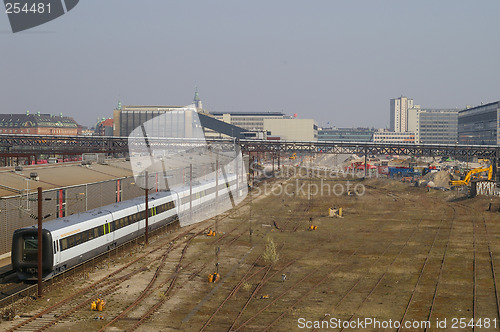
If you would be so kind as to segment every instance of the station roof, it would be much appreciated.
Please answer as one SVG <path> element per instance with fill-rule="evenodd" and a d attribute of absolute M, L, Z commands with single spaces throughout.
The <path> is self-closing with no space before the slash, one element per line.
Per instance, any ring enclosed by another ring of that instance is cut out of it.
<path fill-rule="evenodd" d="M 106 164 L 100 164 L 94 163 L 89 166 L 82 166 L 80 162 L 73 162 L 24 166 L 22 171 L 15 171 L 15 167 L 6 167 L 0 169 L 0 197 L 16 195 L 29 188 L 29 192 L 34 192 L 39 185 L 44 190 L 97 182 L 132 176 L 133 174 L 131 168 L 130 163 L 124 159 L 115 159 L 111 160 L 106 160 Z M 36 172 L 40 181 L 29 180 L 31 172 Z"/>

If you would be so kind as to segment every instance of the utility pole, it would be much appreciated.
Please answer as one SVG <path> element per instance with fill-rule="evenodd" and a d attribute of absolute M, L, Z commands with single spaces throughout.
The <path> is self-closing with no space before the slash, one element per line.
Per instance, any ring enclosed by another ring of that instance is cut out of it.
<path fill-rule="evenodd" d="M 252 232 L 253 234 L 252 225 L 252 200 L 253 196 L 252 189 L 254 187 L 251 187 L 249 191 L 250 198 L 249 213 L 249 238 L 251 246 L 252 244 Z"/>
<path fill-rule="evenodd" d="M 189 179 L 190 193 L 190 222 L 193 222 L 192 215 L 192 186 L 193 168 L 191 163 L 190 165 L 190 175 Z"/>
<path fill-rule="evenodd" d="M 42 261 L 42 218 L 43 220 L 42 211 L 42 188 L 38 186 L 38 244 L 37 242 L 38 247 L 38 298 L 41 298 L 43 293 L 42 286 L 42 266 L 43 268 Z"/>
<path fill-rule="evenodd" d="M 146 170 L 145 175 L 145 244 L 148 245 L 148 216 L 149 214 L 148 199 L 149 190 L 148 185 L 148 173 Z"/>
<path fill-rule="evenodd" d="M 219 185 L 219 161 L 218 154 L 216 154 L 216 165 L 215 169 L 216 185 L 216 189 L 215 194 L 216 192 L 215 199 L 215 212 L 216 216 L 215 221 L 215 231 L 217 235 L 218 233 L 218 207 L 219 203 L 218 199 Z"/>
<path fill-rule="evenodd" d="M 365 148 L 364 159 L 364 177 L 366 178 L 368 174 L 367 165 L 367 151 Z"/>

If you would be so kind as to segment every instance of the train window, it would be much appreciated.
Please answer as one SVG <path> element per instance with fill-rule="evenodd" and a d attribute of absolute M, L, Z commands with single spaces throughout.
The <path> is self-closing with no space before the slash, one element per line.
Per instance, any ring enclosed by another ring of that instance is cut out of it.
<path fill-rule="evenodd" d="M 115 231 L 115 223 L 114 221 L 109 224 L 110 229 L 110 233 L 111 232 Z"/>
<path fill-rule="evenodd" d="M 75 241 L 74 236 L 71 236 L 67 238 L 68 240 L 68 248 L 70 248 L 74 246 L 75 245 Z"/>
<path fill-rule="evenodd" d="M 97 228 L 98 232 L 98 236 L 100 236 L 104 235 L 104 228 L 102 226 L 98 226 Z"/>
<path fill-rule="evenodd" d="M 80 235 L 82 239 L 82 242 L 80 243 L 84 243 L 87 242 L 87 232 L 80 232 Z"/>
<path fill-rule="evenodd" d="M 81 238 L 81 234 L 79 233 L 74 235 L 74 239 L 75 243 L 74 244 L 75 246 L 81 244 L 82 242 Z"/>
<path fill-rule="evenodd" d="M 68 240 L 69 239 L 65 238 L 61 240 L 60 239 L 60 243 L 61 251 L 62 251 L 66 250 L 68 247 Z"/>
<path fill-rule="evenodd" d="M 94 234 L 94 238 L 96 238 L 100 236 L 99 233 L 99 231 L 100 227 L 98 226 L 99 227 L 95 227 L 93 230 Z"/>
<path fill-rule="evenodd" d="M 91 229 L 87 231 L 88 235 L 88 240 L 92 240 L 94 237 L 94 231 L 95 230 Z"/>
<path fill-rule="evenodd" d="M 24 237 L 23 240 L 24 240 L 23 247 L 23 260 L 26 261 L 36 261 L 37 259 L 38 247 L 38 241 L 36 237 Z"/>
<path fill-rule="evenodd" d="M 57 251 L 56 242 L 56 241 L 53 242 L 54 252 L 55 254 Z"/>

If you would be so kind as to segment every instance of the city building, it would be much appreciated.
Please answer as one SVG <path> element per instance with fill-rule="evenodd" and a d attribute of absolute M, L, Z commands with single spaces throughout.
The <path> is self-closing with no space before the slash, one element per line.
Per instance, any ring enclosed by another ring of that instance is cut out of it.
<path fill-rule="evenodd" d="M 318 141 L 325 141 L 348 142 L 372 142 L 375 129 L 365 128 L 323 128 L 318 131 Z"/>
<path fill-rule="evenodd" d="M 189 137 L 192 127 L 199 125 L 203 127 L 205 137 L 221 138 L 234 137 L 244 139 L 246 130 L 242 128 L 218 120 L 206 113 L 200 112 L 198 114 L 199 123 L 195 123 L 193 118 L 191 112 L 178 112 L 184 107 L 178 106 L 120 106 L 114 110 L 114 121 L 113 136 L 129 136 L 133 130 L 152 119 L 166 114 L 167 116 L 161 117 L 154 125 L 154 129 L 155 135 L 162 137 Z"/>
<path fill-rule="evenodd" d="M 30 114 L 28 110 L 25 114 L 0 114 L 0 134 L 21 134 L 44 135 L 80 135 L 82 130 L 81 126 L 71 117 L 62 116 L 62 112 L 60 115 L 42 114 L 39 112 L 35 114 Z"/>
<path fill-rule="evenodd" d="M 458 111 L 454 109 L 428 109 L 412 108 L 408 110 L 408 132 L 415 132 L 415 140 L 417 143 L 432 144 L 457 144 L 458 130 Z"/>
<path fill-rule="evenodd" d="M 485 145 L 500 145 L 500 101 L 496 101 L 494 102 L 465 109 L 458 113 L 458 140 L 460 144 Z"/>
<path fill-rule="evenodd" d="M 219 120 L 245 129 L 249 131 L 264 131 L 264 119 L 281 119 L 290 118 L 281 112 L 211 112 L 210 114 L 215 118 Z"/>
<path fill-rule="evenodd" d="M 132 131 L 144 123 L 167 112 L 173 111 L 182 108 L 181 106 L 123 106 L 119 102 L 117 109 L 114 110 L 113 115 L 113 121 L 114 125 L 113 130 L 113 136 L 129 136 Z"/>
<path fill-rule="evenodd" d="M 379 129 L 374 132 L 374 142 L 383 143 L 393 143 L 414 144 L 415 142 L 415 133 L 411 132 L 396 132 L 388 131 L 384 129 Z"/>
<path fill-rule="evenodd" d="M 318 127 L 313 119 L 298 119 L 294 118 L 282 119 L 273 119 L 265 118 L 263 126 L 265 131 L 270 131 L 273 136 L 278 137 L 282 140 L 299 141 L 316 141 L 318 136 Z"/>
<path fill-rule="evenodd" d="M 109 119 L 102 118 L 102 120 L 97 123 L 95 128 L 94 135 L 101 136 L 113 136 L 113 119 L 109 118 Z"/>
<path fill-rule="evenodd" d="M 404 132 L 408 131 L 407 126 L 408 124 L 407 119 L 408 113 L 408 109 L 411 109 L 418 106 L 414 104 L 413 100 L 403 96 L 399 98 L 391 99 L 390 102 L 390 131 L 397 132 Z"/>

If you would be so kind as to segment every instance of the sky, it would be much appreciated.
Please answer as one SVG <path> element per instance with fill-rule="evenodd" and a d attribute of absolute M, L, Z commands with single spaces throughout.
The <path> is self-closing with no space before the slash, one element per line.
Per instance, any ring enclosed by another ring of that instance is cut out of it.
<path fill-rule="evenodd" d="M 430 0 L 409 1 L 395 0 L 276 0 L 272 1 L 214 0 L 81 0 L 75 8 L 57 19 L 24 32 L 12 33 L 6 13 L 0 13 L 0 113 L 38 112 L 73 116 L 81 125 L 92 126 L 99 117 L 110 117 L 119 100 L 125 105 L 188 105 L 192 102 L 196 86 L 205 109 L 216 112 L 254 112 L 281 111 L 289 115 L 297 113 L 299 118 L 314 118 L 320 126 L 355 127 L 361 126 L 381 128 L 389 125 L 389 100 L 405 94 L 424 108 L 463 108 L 500 99 L 500 1 Z"/>

